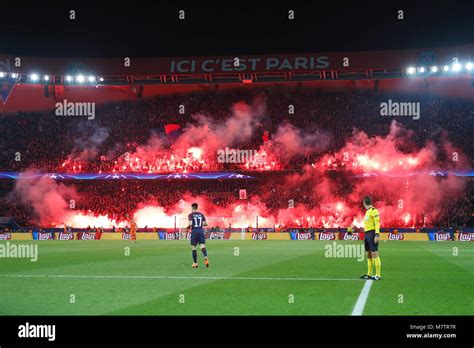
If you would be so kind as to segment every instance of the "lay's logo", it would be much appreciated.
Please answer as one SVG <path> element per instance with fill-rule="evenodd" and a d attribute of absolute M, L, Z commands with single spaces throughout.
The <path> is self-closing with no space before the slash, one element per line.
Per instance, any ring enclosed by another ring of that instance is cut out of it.
<path fill-rule="evenodd" d="M 61 232 L 59 235 L 58 240 L 73 240 L 74 238 L 74 234 L 71 232 Z"/>
<path fill-rule="evenodd" d="M 343 240 L 353 240 L 357 241 L 360 240 L 360 236 L 359 233 L 349 233 L 345 232 L 343 236 Z"/>
<path fill-rule="evenodd" d="M 164 239 L 167 240 L 177 240 L 181 239 L 179 237 L 179 232 L 175 232 L 177 233 L 165 233 L 164 235 Z"/>
<path fill-rule="evenodd" d="M 459 233 L 459 237 L 458 240 L 461 241 L 474 241 L 474 233 Z"/>
<path fill-rule="evenodd" d="M 209 236 L 209 239 L 218 239 L 222 240 L 225 239 L 225 233 L 223 232 L 211 232 Z"/>
<path fill-rule="evenodd" d="M 435 240 L 438 241 L 447 241 L 451 239 L 451 237 L 449 233 L 435 233 Z"/>
<path fill-rule="evenodd" d="M 96 240 L 96 236 L 95 233 L 85 232 L 86 233 L 82 233 L 81 238 L 81 240 Z"/>
<path fill-rule="evenodd" d="M 305 233 L 296 233 L 296 239 L 299 240 L 312 240 L 313 238 L 312 233 L 308 232 L 303 232 Z"/>
<path fill-rule="evenodd" d="M 0 233 L 0 240 L 11 240 L 11 233 L 7 232 L 5 233 Z"/>
<path fill-rule="evenodd" d="M 388 238 L 388 240 L 404 240 L 404 234 L 402 233 L 389 233 Z"/>
<path fill-rule="evenodd" d="M 52 232 L 39 232 L 38 235 L 37 239 L 40 240 L 48 240 L 53 239 L 53 237 Z"/>
<path fill-rule="evenodd" d="M 331 232 L 321 232 L 319 235 L 319 240 L 336 240 L 336 236 L 335 233 Z"/>
<path fill-rule="evenodd" d="M 131 236 L 130 238 L 130 233 L 124 232 L 122 234 L 122 240 L 130 240 Z"/>
<path fill-rule="evenodd" d="M 253 232 L 252 235 L 252 239 L 255 240 L 267 240 L 267 233 L 263 232 Z"/>

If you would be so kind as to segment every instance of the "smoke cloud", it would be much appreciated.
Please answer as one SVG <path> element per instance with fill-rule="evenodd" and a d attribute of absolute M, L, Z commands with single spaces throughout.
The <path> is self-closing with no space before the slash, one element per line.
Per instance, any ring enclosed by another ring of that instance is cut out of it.
<path fill-rule="evenodd" d="M 69 199 L 77 199 L 78 195 L 74 187 L 58 183 L 47 176 L 43 176 L 35 179 L 17 179 L 14 190 L 10 194 L 10 199 L 17 199 L 24 205 L 32 209 L 34 216 L 33 222 L 45 226 L 54 226 L 62 223 L 69 210 Z M 32 172 L 27 172 L 24 174 L 32 174 Z"/>

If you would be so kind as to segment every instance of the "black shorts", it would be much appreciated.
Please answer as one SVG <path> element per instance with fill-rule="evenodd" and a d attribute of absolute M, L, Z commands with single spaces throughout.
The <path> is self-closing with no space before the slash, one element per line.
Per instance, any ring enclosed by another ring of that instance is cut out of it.
<path fill-rule="evenodd" d="M 205 235 L 203 230 L 193 231 L 191 233 L 191 239 L 190 237 L 191 244 L 192 246 L 196 246 L 198 244 L 205 244 Z"/>
<path fill-rule="evenodd" d="M 378 243 L 375 243 L 374 239 L 375 237 L 375 230 L 365 231 L 364 243 L 365 245 L 365 251 L 375 252 L 378 251 Z"/>

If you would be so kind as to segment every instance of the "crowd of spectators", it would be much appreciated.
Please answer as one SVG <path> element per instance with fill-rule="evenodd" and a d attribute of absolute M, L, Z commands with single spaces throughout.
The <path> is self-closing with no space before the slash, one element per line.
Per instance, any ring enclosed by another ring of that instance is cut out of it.
<path fill-rule="evenodd" d="M 266 110 L 255 129 L 254 138 L 238 147 L 257 149 L 263 142 L 262 137 L 265 131 L 270 138 L 281 124 L 289 122 L 301 130 L 319 129 L 331 134 L 331 142 L 325 153 L 333 152 L 342 147 L 355 126 L 370 135 L 387 134 L 392 117 L 380 117 L 380 103 L 391 99 L 420 103 L 422 112 L 420 119 L 414 121 L 411 117 L 397 118 L 408 128 L 413 130 L 415 146 L 422 146 L 427 140 L 440 141 L 444 130 L 453 144 L 468 154 L 474 152 L 471 139 L 474 102 L 424 95 L 378 95 L 363 93 L 325 93 L 313 88 L 288 88 L 275 86 L 267 89 L 220 91 L 203 91 L 180 95 L 162 96 L 136 101 L 120 102 L 96 106 L 96 118 L 92 122 L 80 117 L 56 117 L 53 110 L 46 112 L 0 115 L 0 171 L 23 171 L 30 168 L 51 172 L 98 172 L 135 170 L 130 166 L 124 167 L 123 154 L 134 152 L 137 146 L 146 144 L 152 134 L 163 135 L 165 124 L 178 124 L 182 127 L 195 123 L 192 115 L 203 114 L 218 122 L 228 118 L 233 104 L 240 101 L 252 104 L 256 97 L 263 101 Z M 188 170 L 223 170 L 214 157 L 192 164 L 188 163 Z M 286 168 L 297 168 L 304 164 L 312 162 L 319 153 L 296 156 L 291 162 L 285 164 Z M 163 165 L 154 167 L 152 172 L 173 171 L 186 168 L 186 164 L 178 160 L 170 166 Z M 184 106 L 185 114 L 179 114 L 180 106 Z M 170 161 L 165 153 L 161 162 Z M 293 113 L 289 113 L 290 104 L 293 108 Z M 152 164 L 144 165 L 147 170 Z"/>
<path fill-rule="evenodd" d="M 355 127 L 365 131 L 368 135 L 387 134 L 392 117 L 380 117 L 380 103 L 392 98 L 401 101 L 420 102 L 422 114 L 419 120 L 408 118 L 399 119 L 407 128 L 413 131 L 414 146 L 422 146 L 427 140 L 440 141 L 446 132 L 451 143 L 470 157 L 473 153 L 472 133 L 474 102 L 424 95 L 393 95 L 362 92 L 332 93 L 313 88 L 275 86 L 265 88 L 203 91 L 177 95 L 159 96 L 141 100 L 114 103 L 96 106 L 96 119 L 90 121 L 76 117 L 56 117 L 53 110 L 44 112 L 9 114 L 0 114 L 0 171 L 24 171 L 32 168 L 47 172 L 101 172 L 120 171 L 122 153 L 133 153 L 138 146 L 146 144 L 152 134 L 163 134 L 164 125 L 172 123 L 184 127 L 195 122 L 193 115 L 204 114 L 219 123 L 229 117 L 233 103 L 242 101 L 251 104 L 258 98 L 265 103 L 265 111 L 256 128 L 253 138 L 244 144 L 239 144 L 240 148 L 257 148 L 262 144 L 264 133 L 271 138 L 281 124 L 288 122 L 301 130 L 318 129 L 331 133 L 330 143 L 325 153 L 334 152 L 341 148 Z M 285 190 L 274 175 L 257 184 L 222 182 L 189 182 L 168 184 L 135 181 L 105 182 L 74 182 L 81 197 L 78 201 L 78 209 L 89 210 L 95 214 L 107 214 L 118 221 L 130 215 L 139 202 L 147 202 L 153 199 L 166 208 L 176 204 L 185 192 L 197 195 L 205 195 L 217 205 L 225 206 L 239 199 L 239 189 L 246 188 L 250 197 L 257 194 L 265 199 L 266 206 L 271 210 L 283 209 L 291 198 L 308 206 L 320 204 L 312 190 Z M 439 224 L 467 224 L 472 215 L 474 198 L 471 183 L 468 192 L 457 204 L 446 207 Z M 21 223 L 27 224 L 31 219 L 31 209 L 5 198 L 14 185 L 8 182 L 1 190 L 0 216 L 13 216 Z M 300 170 L 302 166 L 314 162 L 321 153 L 296 156 L 285 164 L 284 170 Z M 187 170 L 225 170 L 234 168 L 206 160 L 188 166 Z M 88 147 L 87 159 L 74 161 L 82 155 L 82 143 L 91 140 L 94 134 L 103 139 Z M 176 165 L 162 170 L 180 170 Z M 180 106 L 184 106 L 185 114 L 179 114 Z M 289 113 L 289 105 L 293 106 L 294 113 Z"/>
<path fill-rule="evenodd" d="M 176 208 L 185 195 L 192 197 L 204 196 L 217 207 L 227 207 L 240 199 L 239 190 L 246 189 L 249 200 L 258 190 L 258 183 L 247 180 L 234 181 L 230 180 L 220 181 L 151 181 L 147 180 L 99 181 L 91 181 L 86 180 L 66 183 L 73 186 L 77 193 L 74 198 L 74 209 L 97 216 L 106 214 L 110 219 L 118 221 L 129 221 L 137 207 L 142 203 L 151 204 L 168 208 Z M 35 220 L 35 214 L 31 206 L 19 203 L 11 194 L 15 182 L 7 181 L 0 182 L 0 216 L 13 216 L 20 225 L 25 226 Z"/>
<path fill-rule="evenodd" d="M 277 216 L 279 210 L 288 208 L 291 200 L 296 205 L 303 205 L 309 208 L 318 208 L 321 213 L 333 214 L 335 206 L 325 207 L 325 203 L 318 194 L 308 186 L 289 189 L 285 185 L 285 179 L 277 173 L 270 174 L 266 173 L 260 177 L 246 180 L 166 181 L 132 180 L 110 181 L 74 181 L 65 183 L 74 187 L 76 191 L 74 210 L 97 216 L 108 216 L 111 220 L 120 221 L 129 221 L 137 209 L 145 205 L 152 205 L 164 207 L 165 211 L 170 215 L 184 202 L 185 197 L 204 197 L 218 208 L 222 208 L 230 214 L 228 208 L 240 203 L 245 205 L 249 202 L 264 207 L 265 214 Z M 441 213 L 433 220 L 429 221 L 427 226 L 447 227 L 452 225 L 461 226 L 474 226 L 474 181 L 468 185 L 464 196 L 454 201 L 447 200 L 440 207 Z M 31 206 L 12 200 L 9 194 L 13 189 L 14 182 L 1 182 L 0 189 L 0 216 L 13 216 L 21 226 L 28 226 L 37 221 L 36 215 Z M 409 226 L 418 227 L 424 226 L 423 216 L 416 216 Z M 241 190 L 245 190 L 245 198 L 241 198 Z M 340 197 L 347 197 L 341 188 Z M 374 197 L 379 201 L 383 201 L 384 197 Z"/>
<path fill-rule="evenodd" d="M 98 215 L 104 215 L 108 214 L 109 218 L 118 221 L 124 221 L 129 220 L 136 208 L 142 203 L 150 203 L 167 208 L 176 207 L 186 194 L 193 197 L 204 196 L 215 205 L 219 207 L 224 207 L 228 206 L 239 199 L 239 190 L 243 187 L 247 187 L 251 186 L 243 182 L 228 181 L 212 182 L 186 181 L 188 182 L 166 182 L 134 181 L 121 181 L 118 185 L 116 182 L 104 181 L 97 183 L 83 182 L 76 186 L 80 197 L 77 203 L 76 209 L 84 211 L 89 210 Z"/>

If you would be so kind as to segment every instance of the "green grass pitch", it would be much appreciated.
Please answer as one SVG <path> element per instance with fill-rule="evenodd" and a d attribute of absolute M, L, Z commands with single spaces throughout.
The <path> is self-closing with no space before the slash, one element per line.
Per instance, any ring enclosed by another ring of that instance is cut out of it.
<path fill-rule="evenodd" d="M 259 241 L 209 240 L 207 244 L 211 265 L 209 269 L 204 268 L 202 254 L 198 251 L 199 269 L 191 269 L 191 251 L 187 241 L 140 241 L 136 244 L 125 241 L 105 241 L 46 241 L 30 242 L 10 241 L 10 244 L 33 243 L 38 245 L 39 260 L 33 263 L 28 259 L 0 258 L 0 315 L 351 315 L 365 282 L 358 277 L 366 272 L 366 261 L 359 262 L 354 258 L 325 258 L 325 246 L 333 242 L 315 241 Z M 413 242 L 387 241 L 380 243 L 383 281 L 373 282 L 362 315 L 474 315 L 474 244 L 467 242 Z M 126 256 L 126 247 L 130 248 L 130 255 Z M 362 243 L 346 241 L 336 243 Z M 235 255 L 236 247 L 240 255 Z"/>

